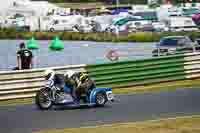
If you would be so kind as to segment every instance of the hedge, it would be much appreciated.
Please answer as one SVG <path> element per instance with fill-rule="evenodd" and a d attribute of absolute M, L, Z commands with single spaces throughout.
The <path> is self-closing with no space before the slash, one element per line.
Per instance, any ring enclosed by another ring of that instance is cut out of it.
<path fill-rule="evenodd" d="M 62 40 L 70 40 L 85 41 L 89 41 L 108 42 L 156 42 L 160 40 L 160 38 L 164 37 L 165 36 L 171 36 L 184 35 L 188 36 L 193 40 L 194 40 L 199 37 L 200 37 L 200 33 L 196 32 L 161 32 L 163 33 L 155 32 L 139 32 L 126 34 L 118 36 L 115 35 L 111 33 L 88 33 L 68 32 L 18 32 L 14 29 L 0 29 L 0 39 L 29 39 L 34 36 L 37 40 L 50 40 L 54 38 L 55 36 L 59 36 Z"/>

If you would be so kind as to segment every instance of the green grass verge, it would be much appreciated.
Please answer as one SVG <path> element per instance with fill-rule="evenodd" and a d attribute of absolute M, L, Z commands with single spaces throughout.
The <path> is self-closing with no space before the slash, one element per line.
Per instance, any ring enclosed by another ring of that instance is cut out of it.
<path fill-rule="evenodd" d="M 134 87 L 126 88 L 113 89 L 113 93 L 116 94 L 131 94 L 144 93 L 148 93 L 166 91 L 173 91 L 179 89 L 185 88 L 188 89 L 195 88 L 199 88 L 200 84 L 200 79 L 195 79 L 191 80 L 188 80 L 178 81 L 163 83 L 155 84 L 151 85 L 139 86 Z M 20 99 L 4 101 L 0 101 L 0 106 L 8 106 L 19 105 L 32 104 L 34 103 L 34 99 L 32 98 L 28 98 L 26 99 Z"/>
<path fill-rule="evenodd" d="M 179 89 L 181 89 L 185 88 L 183 89 L 199 88 L 200 84 L 200 79 L 194 79 L 192 80 L 187 80 L 177 81 L 162 83 L 154 84 L 150 85 L 140 86 L 125 88 L 113 89 L 113 93 L 118 94 L 128 94 L 143 93 L 152 92 L 169 91 L 173 91 Z"/>
<path fill-rule="evenodd" d="M 32 98 L 28 98 L 24 99 L 20 99 L 10 100 L 4 101 L 0 101 L 0 106 L 11 106 L 20 105 L 33 104 L 34 103 L 34 99 Z"/>
<path fill-rule="evenodd" d="M 94 127 L 82 128 L 64 129 L 50 130 L 38 132 L 36 133 L 199 133 L 200 131 L 200 125 L 199 127 L 200 121 L 200 116 L 192 116 L 190 117 L 183 117 L 168 119 L 158 120 L 142 122 L 131 123 L 127 123 L 108 125 L 98 126 Z"/>

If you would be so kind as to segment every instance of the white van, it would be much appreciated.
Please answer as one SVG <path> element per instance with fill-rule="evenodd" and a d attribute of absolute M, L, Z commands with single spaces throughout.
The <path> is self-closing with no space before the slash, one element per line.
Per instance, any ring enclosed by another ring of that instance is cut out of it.
<path fill-rule="evenodd" d="M 90 25 L 90 19 L 88 19 L 80 15 L 72 15 L 70 16 L 61 16 L 53 17 L 51 23 L 46 27 L 48 27 L 47 30 L 52 32 L 55 31 L 68 31 L 85 32 L 91 32 L 92 28 Z"/>
<path fill-rule="evenodd" d="M 73 31 L 73 27 L 76 25 L 77 25 L 82 21 L 83 17 L 79 15 L 75 15 L 71 16 L 54 16 L 51 18 L 51 22 L 50 23 L 47 27 L 47 30 L 52 32 L 55 31 Z"/>
<path fill-rule="evenodd" d="M 71 20 L 67 17 L 68 18 L 54 18 L 50 24 L 50 26 L 49 24 L 47 30 L 52 32 L 55 31 L 72 31 L 72 27 L 75 25 L 69 21 Z"/>
<path fill-rule="evenodd" d="M 197 31 L 199 30 L 197 26 L 193 21 L 192 18 L 188 17 L 181 17 L 175 16 L 177 17 L 169 17 L 168 22 L 167 20 L 167 25 L 169 28 L 169 30 L 174 32 L 181 31 Z"/>

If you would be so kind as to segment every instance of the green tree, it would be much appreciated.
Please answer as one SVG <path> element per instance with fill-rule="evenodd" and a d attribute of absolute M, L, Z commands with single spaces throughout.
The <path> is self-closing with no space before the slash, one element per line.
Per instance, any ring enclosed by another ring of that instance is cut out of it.
<path fill-rule="evenodd" d="M 63 3 L 67 2 L 65 3 L 70 2 L 81 2 L 85 3 L 90 2 L 105 2 L 105 3 L 109 1 L 107 0 L 46 0 L 53 3 Z M 131 4 L 146 4 L 148 0 L 119 0 L 120 3 L 126 4 L 130 3 Z M 115 3 L 115 0 L 109 0 L 114 3 Z M 41 0 L 31 0 L 34 1 L 43 1 Z"/>

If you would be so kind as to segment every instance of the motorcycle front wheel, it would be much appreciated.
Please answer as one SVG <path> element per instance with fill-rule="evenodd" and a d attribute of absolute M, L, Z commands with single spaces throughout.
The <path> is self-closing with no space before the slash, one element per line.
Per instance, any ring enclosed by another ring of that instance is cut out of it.
<path fill-rule="evenodd" d="M 45 88 L 44 88 L 40 90 L 36 93 L 35 101 L 38 108 L 42 110 L 47 110 L 51 108 L 53 104 L 49 96 L 49 91 Z"/>

